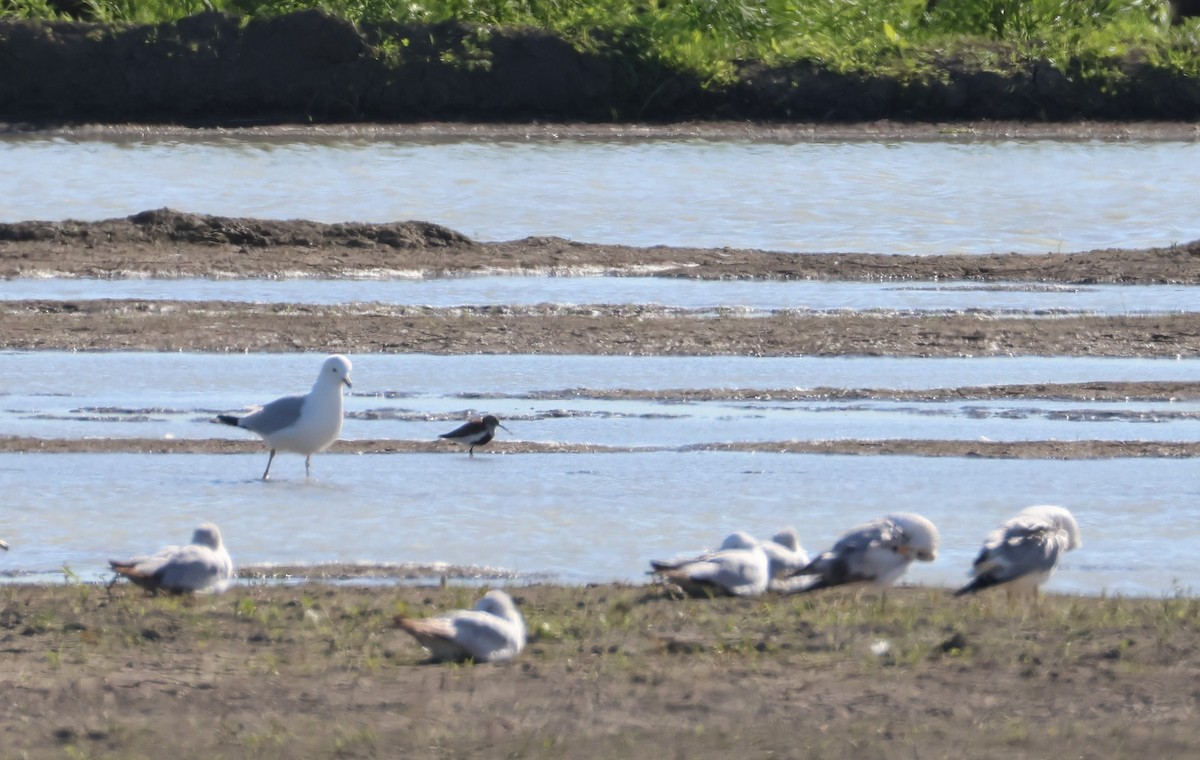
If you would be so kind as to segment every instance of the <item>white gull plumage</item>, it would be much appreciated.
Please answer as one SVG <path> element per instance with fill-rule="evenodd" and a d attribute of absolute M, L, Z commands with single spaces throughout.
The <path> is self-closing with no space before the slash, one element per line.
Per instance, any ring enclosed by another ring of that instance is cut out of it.
<path fill-rule="evenodd" d="M 306 476 L 311 474 L 311 456 L 324 450 L 336 441 L 340 435 L 344 416 L 342 395 L 343 387 L 351 387 L 350 373 L 352 364 L 346 356 L 334 355 L 325 359 L 317 379 L 309 393 L 279 398 L 244 416 L 218 415 L 219 422 L 245 429 L 260 435 L 270 448 L 270 455 L 262 479 L 268 480 L 272 463 L 277 451 L 305 454 Z"/>
<path fill-rule="evenodd" d="M 230 584 L 233 573 L 233 564 L 217 526 L 211 523 L 204 523 L 195 529 L 190 544 L 183 546 L 168 546 L 151 555 L 135 557 L 127 560 L 110 560 L 111 567 L 117 574 L 112 581 L 124 577 L 141 587 L 154 592 L 163 591 L 170 593 L 211 592 L 223 592 Z"/>
<path fill-rule="evenodd" d="M 1062 555 L 1083 545 L 1078 523 L 1067 508 L 1049 505 L 1039 505 L 1026 508 L 987 535 L 971 569 L 973 579 L 957 591 L 955 595 L 965 595 L 996 586 L 1005 586 L 1011 600 L 1014 595 L 1031 595 L 1036 599 L 1039 587 L 1056 571 Z"/>
<path fill-rule="evenodd" d="M 728 536 L 717 551 L 705 553 L 691 559 L 675 560 L 651 560 L 652 574 L 677 585 L 686 593 L 696 596 L 722 595 L 755 596 L 766 591 L 770 582 L 770 560 L 761 543 L 745 532 L 738 531 Z"/>
<path fill-rule="evenodd" d="M 819 555 L 789 578 L 776 584 L 777 591 L 799 593 L 848 584 L 869 584 L 877 588 L 888 588 L 903 574 L 914 560 L 931 561 L 935 559 L 940 538 L 937 529 L 928 519 L 913 513 L 893 513 L 856 527 L 839 539 L 831 549 Z"/>
<path fill-rule="evenodd" d="M 512 598 L 501 590 L 488 591 L 471 610 L 458 610 L 435 617 L 416 619 L 398 616 L 393 623 L 414 637 L 438 661 L 456 661 L 497 662 L 511 660 L 523 650 L 526 642 L 526 628 L 524 620 Z"/>
<path fill-rule="evenodd" d="M 802 547 L 798 533 L 794 527 L 787 527 L 776 533 L 770 540 L 761 543 L 768 556 L 770 564 L 770 574 L 772 579 L 780 579 L 791 575 L 809 564 L 810 560 L 808 553 Z"/>

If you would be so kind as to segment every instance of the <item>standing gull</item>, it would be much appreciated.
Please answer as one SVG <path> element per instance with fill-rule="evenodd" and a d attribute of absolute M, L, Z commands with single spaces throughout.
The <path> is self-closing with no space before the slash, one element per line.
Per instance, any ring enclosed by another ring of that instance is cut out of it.
<path fill-rule="evenodd" d="M 185 546 L 168 546 L 151 555 L 135 557 L 128 560 L 110 560 L 110 565 L 116 573 L 112 582 L 123 576 L 136 585 L 156 593 L 160 591 L 176 594 L 195 592 L 222 592 L 229 586 L 233 572 L 232 559 L 223 544 L 219 529 L 213 523 L 204 523 L 195 529 L 191 543 Z"/>
<path fill-rule="evenodd" d="M 1031 595 L 1036 601 L 1039 588 L 1056 571 L 1061 555 L 1083 545 L 1077 522 L 1069 510 L 1058 506 L 1040 505 L 1026 508 L 987 535 L 971 570 L 973 580 L 955 592 L 956 596 L 974 593 L 987 588 L 1004 585 L 1011 601 L 1015 595 Z"/>
<path fill-rule="evenodd" d="M 744 532 L 737 532 L 728 537 L 720 550 L 689 560 L 651 560 L 651 573 L 677 585 L 686 593 L 692 596 L 728 595 L 746 597 L 759 595 L 767 590 L 770 579 L 770 561 L 761 544 Z"/>
<path fill-rule="evenodd" d="M 493 439 L 497 426 L 511 433 L 508 429 L 499 422 L 498 418 L 492 415 L 488 415 L 478 419 L 473 419 L 450 432 L 438 436 L 457 443 L 469 445 L 469 456 L 473 457 L 473 447 L 485 445 Z"/>
<path fill-rule="evenodd" d="M 458 610 L 436 617 L 415 619 L 398 616 L 393 624 L 414 637 L 432 656 L 435 661 L 457 661 L 496 662 L 511 660 L 523 650 L 526 642 L 526 629 L 524 620 L 511 597 L 503 591 L 491 590 L 476 603 L 473 610 Z"/>
<path fill-rule="evenodd" d="M 914 560 L 931 561 L 935 559 L 940 536 L 935 526 L 924 517 L 911 513 L 893 513 L 856 528 L 845 535 L 829 550 L 819 555 L 810 563 L 796 572 L 793 585 L 779 589 L 794 592 L 804 592 L 848 584 L 870 584 L 877 588 L 888 588 L 903 574 Z"/>
<path fill-rule="evenodd" d="M 271 465 L 278 450 L 305 455 L 306 476 L 311 476 L 311 456 L 326 449 L 339 438 L 343 421 L 343 406 L 342 387 L 351 387 L 350 372 L 352 363 L 343 355 L 332 355 L 325 360 L 316 381 L 308 394 L 287 396 L 275 400 L 249 414 L 239 417 L 231 415 L 217 415 L 220 422 L 245 429 L 260 435 L 270 448 L 270 455 L 262 479 L 268 481 Z"/>

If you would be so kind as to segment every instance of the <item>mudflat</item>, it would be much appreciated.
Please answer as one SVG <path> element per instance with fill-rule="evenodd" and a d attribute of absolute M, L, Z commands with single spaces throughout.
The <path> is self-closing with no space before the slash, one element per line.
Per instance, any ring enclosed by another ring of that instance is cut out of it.
<path fill-rule="evenodd" d="M 1194 598 L 1137 599 L 1049 597 L 1040 606 L 1008 605 L 1003 595 L 955 600 L 946 590 L 895 589 L 884 598 L 845 592 L 754 599 L 682 599 L 657 586 L 525 587 L 511 589 L 530 627 L 530 644 L 518 660 L 505 664 L 430 665 L 422 648 L 391 624 L 395 615 L 422 616 L 470 605 L 482 591 L 470 588 L 357 587 L 308 584 L 241 587 L 219 597 L 154 598 L 128 586 L 6 586 L 0 589 L 4 755 L 11 757 L 570 757 L 603 758 L 702 757 L 1129 757 L 1187 757 L 1195 750 L 1200 606 Z"/>
<path fill-rule="evenodd" d="M 514 663 L 497 665 L 436 665 L 391 622 L 396 614 L 424 616 L 472 604 L 480 589 L 255 581 L 251 578 L 225 595 L 190 599 L 151 597 L 125 586 L 11 584 L 0 587 L 0 757 L 54 757 L 788 757 L 1188 757 L 1196 752 L 1200 665 L 1200 605 L 1189 588 L 1160 600 L 1050 596 L 1039 605 L 1009 604 L 1002 593 L 955 600 L 946 589 L 900 588 L 882 597 L 845 592 L 753 599 L 681 599 L 654 585 L 518 586 L 511 589 L 529 624 L 531 644 Z M 787 310 L 752 318 L 638 306 L 434 309 L 365 304 L 335 306 L 82 300 L 6 302 L 0 322 L 0 346 L 11 349 L 487 352 L 795 355 L 802 354 L 1195 356 L 1200 334 L 1195 315 L 1029 318 L 980 314 L 809 314 Z M 482 243 L 425 222 L 367 225 L 219 218 L 161 209 L 106 222 L 45 221 L 0 225 L 0 276 L 176 277 L 381 276 L 400 271 L 648 274 L 665 277 L 917 279 L 1076 283 L 1200 283 L 1200 246 L 1062 254 L 928 257 L 619 247 L 550 239 Z M 1198 456 L 1197 443 L 909 441 L 761 443 L 762 447 L 830 453 L 1032 457 Z M 1003 386 L 939 391 L 978 398 L 1197 398 L 1200 382 Z M 261 444 L 247 441 L 44 440 L 0 437 L 3 451 L 250 451 Z M 334 449 L 384 453 L 437 449 L 438 443 L 355 441 Z M 914 397 L 905 390 L 758 389 L 776 394 Z M 666 393 L 714 396 L 731 391 L 686 389 Z M 534 444 L 498 441 L 496 452 Z"/>
<path fill-rule="evenodd" d="M 929 356 L 1028 355 L 1156 356 L 1194 355 L 1200 348 L 1200 331 L 1193 314 L 1027 317 L 970 312 L 947 315 L 880 311 L 833 313 L 780 310 L 754 318 L 642 305 L 434 308 L 369 303 L 331 306 L 97 299 L 84 301 L 7 301 L 0 347 L 15 349 L 213 351 L 298 351 L 470 353 L 831 355 L 836 354 Z M 359 277 L 418 272 L 443 275 L 497 272 L 540 274 L 601 273 L 716 279 L 968 280 L 1037 283 L 1200 283 L 1200 243 L 1144 250 L 1108 250 L 1074 253 L 921 256 L 882 254 L 785 253 L 751 250 L 610 246 L 543 237 L 507 242 L 475 242 L 452 230 L 429 223 L 340 224 L 213 217 L 162 209 L 102 222 L 25 222 L 0 225 L 0 277 L 59 275 L 95 277 Z"/>

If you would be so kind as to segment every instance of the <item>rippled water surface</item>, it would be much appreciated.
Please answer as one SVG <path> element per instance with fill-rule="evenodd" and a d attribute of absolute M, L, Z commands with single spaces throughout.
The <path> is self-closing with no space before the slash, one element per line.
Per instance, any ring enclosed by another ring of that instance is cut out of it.
<path fill-rule="evenodd" d="M 321 456 L 318 479 L 306 483 L 293 467 L 270 484 L 255 480 L 263 457 L 244 455 L 0 455 L 0 486 L 5 494 L 5 532 L 14 550 L 0 557 L 0 569 L 52 575 L 66 562 L 86 579 L 99 578 L 107 560 L 186 539 L 195 523 L 208 518 L 220 524 L 236 563 L 341 562 L 440 562 L 501 568 L 573 582 L 643 579 L 648 559 L 701 550 L 737 528 L 766 536 L 786 524 L 796 525 L 808 550 L 827 548 L 846 528 L 892 510 L 920 511 L 940 526 L 943 544 L 937 562 L 912 568 L 912 582 L 949 586 L 960 584 L 985 532 L 1021 506 L 1050 502 L 1068 505 L 1077 514 L 1085 540 L 1084 549 L 1071 555 L 1049 586 L 1055 590 L 1160 595 L 1200 584 L 1195 557 L 1200 548 L 1200 504 L 1196 462 L 1182 460 L 1030 461 L 665 452 L 661 453 L 475 456 L 436 454 Z"/>
<path fill-rule="evenodd" d="M 352 141 L 212 139 L 84 140 L 32 137 L 0 138 L 0 221 L 111 218 L 165 206 L 198 213 L 339 222 L 421 220 L 443 224 L 481 240 L 509 240 L 534 235 L 556 235 L 586 242 L 746 247 L 788 251 L 951 252 L 1038 252 L 1163 245 L 1200 238 L 1200 216 L 1165 212 L 1200 191 L 1200 143 L 1019 142 L 783 143 L 691 140 L 608 141 Z"/>
<path fill-rule="evenodd" d="M 632 453 L 482 455 L 471 459 L 461 454 L 317 455 L 314 481 L 305 482 L 300 457 L 282 455 L 272 483 L 257 482 L 266 452 L 250 455 L 0 454 L 3 535 L 15 548 L 0 558 L 0 571 L 51 578 L 64 562 L 90 579 L 98 576 L 106 558 L 185 539 L 194 523 L 209 518 L 222 526 L 240 563 L 435 562 L 489 566 L 568 581 L 639 580 L 648 558 L 702 549 L 739 527 L 764 535 L 796 523 L 811 550 L 826 546 L 851 525 L 887 511 L 910 509 L 929 515 L 943 530 L 944 550 L 938 563 L 913 570 L 912 581 L 940 585 L 958 584 L 985 530 L 1022 505 L 1063 502 L 1081 517 L 1087 548 L 1071 557 L 1051 588 L 1074 591 L 1161 594 L 1198 583 L 1194 556 L 1200 548 L 1200 471 L 1192 460 L 1029 461 L 686 452 L 670 448 Z M 356 357 L 346 436 L 431 440 L 469 410 L 497 412 L 508 422 L 510 439 L 669 447 L 699 442 L 860 437 L 1196 439 L 1200 405 L 1193 403 L 1083 403 L 1037 400 L 970 402 L 702 402 L 611 401 L 550 390 L 632 388 L 946 387 L 1054 380 L 1182 379 L 1196 376 L 1200 360 L 1038 359 L 809 359 L 371 355 Z M 0 355 L 0 429 L 42 436 L 224 436 L 245 439 L 247 434 L 207 422 L 213 413 L 307 389 L 319 357 L 308 355 L 226 355 L 33 352 Z"/>
<path fill-rule="evenodd" d="M 355 358 L 355 389 L 346 402 L 345 439 L 432 440 L 469 414 L 493 413 L 506 420 L 511 432 L 502 435 L 528 441 L 631 447 L 672 447 L 731 442 L 848 439 L 1134 440 L 1173 441 L 1200 439 L 1200 404 L 1193 402 L 1073 402 L 1048 400 L 840 401 L 774 399 L 769 390 L 822 387 L 915 389 L 1027 382 L 1141 379 L 1185 379 L 1196 376 L 1200 360 L 986 358 L 970 359 L 517 356 L 368 355 Z M 308 389 L 318 356 L 36 352 L 3 356 L 14 372 L 0 380 L 0 427 L 6 434 L 53 438 L 253 438 L 212 422 L 213 415 Z M 714 389 L 735 388 L 764 392 L 745 400 L 687 401 L 667 393 L 665 400 L 590 398 L 584 389 Z"/>
<path fill-rule="evenodd" d="M 1040 399 L 920 402 L 780 400 L 765 392 L 797 388 L 929 389 L 1004 384 L 1196 379 L 1200 359 L 982 358 L 978 359 L 354 355 L 354 392 L 347 400 L 346 439 L 432 440 L 470 413 L 498 413 L 511 440 L 609 445 L 630 453 L 317 455 L 313 481 L 304 481 L 301 457 L 282 454 L 270 484 L 257 481 L 266 455 L 0 454 L 0 533 L 14 548 L 0 555 L 0 573 L 41 579 L 61 577 L 64 564 L 90 581 L 101 576 L 106 560 L 185 540 L 199 520 L 218 522 L 238 563 L 438 562 L 495 568 L 570 582 L 642 579 L 648 559 L 701 550 L 737 528 L 765 536 L 795 524 L 810 551 L 825 548 L 849 527 L 888 511 L 913 510 L 933 518 L 944 535 L 940 560 L 909 573 L 915 583 L 958 586 L 986 530 L 1024 505 L 1064 503 L 1078 515 L 1086 541 L 1050 584 L 1056 590 L 1162 595 L 1200 583 L 1200 466 L 1193 460 L 1026 461 L 691 452 L 693 444 L 858 438 L 1183 441 L 1200 439 L 1200 404 L 1193 402 L 1081 402 Z M 1178 201 L 1200 190 L 1200 147 L 1191 143 L 824 143 L 531 141 L 509 142 L 155 140 L 122 142 L 0 137 L 0 221 L 115 217 L 165 205 L 197 213 L 336 221 L 429 220 L 487 241 L 551 234 L 589 242 L 744 247 L 795 251 L 1024 252 L 1160 245 L 1200 238 L 1200 216 L 1178 212 Z M 493 276 L 457 279 L 156 281 L 16 280 L 0 283 L 0 299 L 139 298 L 263 302 L 423 304 L 655 303 L 692 309 L 855 309 L 1024 311 L 1033 314 L 1195 312 L 1194 288 L 1091 286 L 1030 289 L 950 283 L 709 283 L 651 278 Z M 212 415 L 309 389 L 320 355 L 0 352 L 0 434 L 56 438 L 252 438 L 249 434 L 211 423 Z M 744 400 L 688 401 L 671 389 L 763 390 Z M 666 390 L 662 400 L 597 397 L 587 391 Z"/>

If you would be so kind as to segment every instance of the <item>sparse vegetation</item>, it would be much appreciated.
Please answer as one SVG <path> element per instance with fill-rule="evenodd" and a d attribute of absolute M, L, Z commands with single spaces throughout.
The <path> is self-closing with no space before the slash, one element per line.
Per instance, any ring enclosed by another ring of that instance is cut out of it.
<path fill-rule="evenodd" d="M 556 33 L 581 50 L 618 49 L 635 58 L 717 83 L 732 82 L 743 62 L 754 61 L 770 66 L 805 62 L 837 72 L 859 71 L 893 76 L 935 75 L 947 60 L 965 61 L 982 69 L 1002 71 L 1024 60 L 1045 61 L 1069 76 L 1118 81 L 1124 76 L 1121 65 L 1136 61 L 1182 77 L 1200 74 L 1200 22 L 1188 18 L 1173 25 L 1168 0 L 937 0 L 635 0 L 428 0 L 419 3 L 396 0 L 81 0 L 0 0 L 0 16 L 31 18 L 70 18 L 107 23 L 157 23 L 175 21 L 208 9 L 249 18 L 279 15 L 316 7 L 360 25 L 433 24 L 454 20 L 483 29 L 529 27 Z M 469 55 L 461 62 L 468 66 L 487 66 L 486 56 Z M 399 42 L 391 39 L 381 54 L 396 57 Z"/>
<path fill-rule="evenodd" d="M 533 757 L 652 757 L 670 749 L 699 757 L 734 752 L 739 756 L 983 756 L 1019 749 L 1018 754 L 1122 757 L 1133 746 L 1156 756 L 1173 756 L 1195 738 L 1188 705 L 1200 667 L 1200 600 L 1184 594 L 1162 599 L 1047 597 L 1039 607 L 1009 606 L 1002 594 L 957 601 L 939 589 L 897 589 L 884 598 L 851 592 L 754 599 L 676 599 L 655 586 L 521 587 L 510 589 L 527 618 L 531 642 L 520 658 L 508 665 L 427 665 L 422 649 L 390 625 L 394 614 L 432 615 L 471 603 L 482 592 L 477 588 L 338 587 L 242 586 L 220 597 L 149 597 L 127 585 L 83 596 L 72 586 L 8 586 L 0 594 L 0 636 L 6 643 L 5 751 L 32 756 L 373 756 L 380 752 L 460 757 L 487 749 L 489 755 Z"/>

